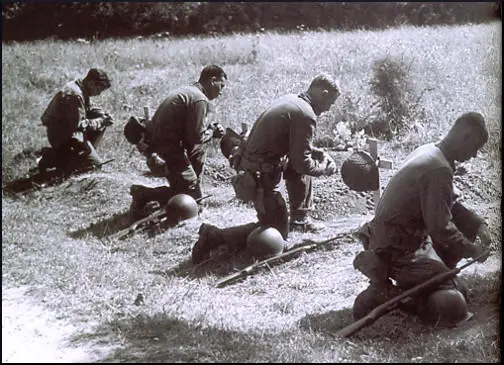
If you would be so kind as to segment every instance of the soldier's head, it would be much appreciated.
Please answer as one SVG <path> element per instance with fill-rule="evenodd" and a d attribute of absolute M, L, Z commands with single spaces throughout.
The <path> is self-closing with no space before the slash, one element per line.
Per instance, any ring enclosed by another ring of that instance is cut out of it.
<path fill-rule="evenodd" d="M 205 67 L 201 72 L 198 82 L 202 85 L 205 94 L 210 101 L 216 98 L 221 95 L 224 88 L 227 80 L 227 76 L 223 69 L 216 65 L 210 65 Z"/>
<path fill-rule="evenodd" d="M 339 86 L 336 80 L 335 80 L 326 74 L 323 73 L 316 76 L 312 81 L 307 91 L 307 93 L 311 99 L 315 114 L 318 116 L 324 112 L 328 111 L 331 106 L 341 94 Z"/>
<path fill-rule="evenodd" d="M 485 144 L 488 140 L 488 130 L 487 130 L 484 118 L 480 113 L 474 112 L 468 112 L 459 116 L 442 142 L 444 149 L 448 154 L 451 159 L 461 162 L 467 161 L 471 158 L 476 157 L 477 153 Z"/>
<path fill-rule="evenodd" d="M 111 84 L 110 79 L 104 70 L 97 68 L 91 68 L 88 72 L 86 76 L 83 80 L 84 86 L 89 94 L 89 96 L 96 96 L 101 94 L 106 89 L 110 88 Z"/>

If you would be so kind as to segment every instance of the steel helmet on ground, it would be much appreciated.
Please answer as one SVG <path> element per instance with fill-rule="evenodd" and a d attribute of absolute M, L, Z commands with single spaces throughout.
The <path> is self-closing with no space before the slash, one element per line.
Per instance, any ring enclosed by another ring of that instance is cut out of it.
<path fill-rule="evenodd" d="M 373 191 L 379 189 L 379 173 L 377 165 L 371 156 L 366 151 L 354 151 L 343 163 L 341 169 L 341 175 L 344 182 L 350 189 L 357 191 Z"/>
<path fill-rule="evenodd" d="M 185 194 L 177 194 L 169 199 L 165 206 L 167 213 L 171 220 L 178 222 L 198 216 L 199 207 L 195 199 L 189 195 Z"/>
<path fill-rule="evenodd" d="M 242 137 L 237 133 L 235 131 L 228 127 L 220 141 L 220 147 L 221 151 L 225 158 L 229 159 L 230 156 L 235 148 L 239 146 L 242 140 Z"/>
<path fill-rule="evenodd" d="M 142 135 L 145 131 L 145 127 L 138 119 L 133 116 L 131 116 L 125 125 L 124 130 L 124 134 L 129 143 L 137 145 L 136 144 L 141 141 Z"/>
<path fill-rule="evenodd" d="M 433 325 L 438 326 L 452 327 L 463 321 L 470 319 L 472 317 L 472 313 L 468 311 L 467 303 L 462 293 L 456 289 L 442 289 L 432 292 L 427 299 L 425 306 L 421 312 L 421 316 L 423 320 Z"/>
<path fill-rule="evenodd" d="M 282 253 L 285 247 L 285 242 L 280 232 L 275 228 L 271 227 L 259 226 L 252 231 L 247 237 L 246 247 L 248 252 L 257 259 L 262 259 L 280 254 Z"/>

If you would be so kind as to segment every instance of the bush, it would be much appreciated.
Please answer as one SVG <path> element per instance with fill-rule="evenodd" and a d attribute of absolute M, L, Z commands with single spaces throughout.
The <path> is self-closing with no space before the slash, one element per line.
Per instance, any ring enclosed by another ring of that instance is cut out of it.
<path fill-rule="evenodd" d="M 23 41 L 56 37 L 61 39 L 125 37 L 163 33 L 174 35 L 225 34 L 240 32 L 273 31 L 378 29 L 396 26 L 404 24 L 425 25 L 472 23 L 484 22 L 500 18 L 500 8 L 498 3 L 455 3 L 451 2 L 441 3 L 361 3 L 301 2 L 289 3 L 255 2 L 251 3 L 243 2 L 216 3 L 210 2 L 23 2 L 3 1 L 2 6 L 2 28 L 4 41 Z"/>

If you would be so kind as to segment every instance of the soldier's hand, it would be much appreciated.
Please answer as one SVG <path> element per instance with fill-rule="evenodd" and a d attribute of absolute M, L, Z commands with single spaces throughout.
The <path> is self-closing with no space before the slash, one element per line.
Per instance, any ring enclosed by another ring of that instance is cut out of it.
<path fill-rule="evenodd" d="M 488 227 L 485 223 L 484 223 L 479 226 L 477 233 L 477 235 L 481 243 L 481 246 L 487 249 L 489 248 L 492 242 L 492 239 L 490 231 Z"/>
<path fill-rule="evenodd" d="M 474 259 L 479 258 L 477 257 L 481 256 L 478 260 L 478 262 L 482 263 L 486 261 L 490 254 L 489 250 L 488 249 L 478 245 L 475 245 L 473 254 L 470 256 Z"/>
<path fill-rule="evenodd" d="M 325 173 L 323 173 L 327 176 L 333 175 L 337 170 L 337 167 L 335 162 L 330 156 L 326 154 L 324 157 L 324 160 L 326 164 L 325 167 Z"/>
<path fill-rule="evenodd" d="M 218 123 L 213 123 L 211 126 L 212 131 L 213 129 L 213 138 L 220 138 L 224 135 L 225 131 L 224 127 L 220 124 Z"/>

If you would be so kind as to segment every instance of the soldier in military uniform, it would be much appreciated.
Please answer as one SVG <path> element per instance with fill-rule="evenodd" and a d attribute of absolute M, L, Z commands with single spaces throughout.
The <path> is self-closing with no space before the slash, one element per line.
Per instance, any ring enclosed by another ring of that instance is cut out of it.
<path fill-rule="evenodd" d="M 213 138 L 221 138 L 225 130 L 220 124 L 216 123 L 205 126 L 208 111 L 209 101 L 213 100 L 221 95 L 228 77 L 223 69 L 215 65 L 205 66 L 201 72 L 198 82 L 172 90 L 160 105 L 151 120 L 146 123 L 144 137 L 139 145 L 141 151 L 161 174 L 167 178 L 169 185 L 152 188 L 140 185 L 132 185 L 130 192 L 133 198 L 130 210 L 133 218 L 140 218 L 148 213 L 144 208 L 148 202 L 157 202 L 155 207 L 164 206 L 172 196 L 182 193 L 188 194 L 195 199 L 201 198 L 202 194 L 199 179 L 202 172 L 205 159 L 205 150 L 203 146 Z"/>
<path fill-rule="evenodd" d="M 260 115 L 253 126 L 247 139 L 240 146 L 232 159 L 234 167 L 239 173 L 233 183 L 237 196 L 243 200 L 253 200 L 259 222 L 223 229 L 203 223 L 199 230 L 200 237 L 192 251 L 192 263 L 200 263 L 212 249 L 222 244 L 228 244 L 240 248 L 244 247 L 248 235 L 259 225 L 276 228 L 281 234 L 283 239 L 287 239 L 289 231 L 297 226 L 304 227 L 311 224 L 308 215 L 311 202 L 312 176 L 329 176 L 336 172 L 336 164 L 329 155 L 311 145 L 316 126 L 316 119 L 320 114 L 329 110 L 340 94 L 339 86 L 331 77 L 322 74 L 313 79 L 307 91 L 297 95 L 289 94 L 276 101 Z M 290 199 L 288 208 L 285 200 L 278 189 L 283 173 Z M 288 161 L 284 167 L 285 157 Z"/>
<path fill-rule="evenodd" d="M 86 165 L 100 165 L 102 161 L 96 150 L 106 128 L 114 123 L 111 115 L 91 105 L 90 98 L 99 95 L 112 86 L 109 77 L 103 70 L 96 68 L 91 68 L 85 78 L 75 80 L 66 84 L 54 96 L 41 118 L 42 124 L 46 126 L 48 139 L 52 148 L 44 148 L 38 166 L 41 173 L 45 173 L 49 169 L 53 167 L 66 170 Z"/>
<path fill-rule="evenodd" d="M 490 233 L 483 219 L 456 200 L 453 184 L 454 165 L 455 161 L 463 162 L 475 156 L 487 141 L 488 135 L 483 115 L 471 112 L 462 115 L 457 119 L 447 135 L 440 142 L 423 145 L 412 152 L 389 182 L 378 204 L 374 218 L 362 227 L 358 233 L 366 250 L 356 256 L 353 265 L 370 279 L 370 286 L 356 297 L 353 309 L 355 320 L 363 317 L 374 308 L 404 291 L 419 284 L 436 275 L 452 269 L 463 258 L 476 258 L 482 255 L 481 262 L 486 260 L 485 251 L 491 243 Z M 467 289 L 457 278 L 446 282 L 410 303 L 403 308 L 412 310 L 430 322 L 450 326 L 470 317 L 464 295 Z M 480 244 L 473 243 L 478 236 Z"/>

